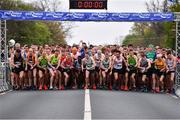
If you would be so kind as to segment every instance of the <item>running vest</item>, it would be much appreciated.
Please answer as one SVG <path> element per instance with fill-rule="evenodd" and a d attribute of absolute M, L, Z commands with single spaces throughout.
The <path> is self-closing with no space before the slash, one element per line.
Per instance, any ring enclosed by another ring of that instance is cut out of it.
<path fill-rule="evenodd" d="M 109 60 L 107 59 L 106 61 L 106 59 L 102 61 L 102 66 L 103 64 L 104 68 L 108 69 L 110 64 Z"/>
<path fill-rule="evenodd" d="M 95 57 L 96 67 L 100 67 L 101 57 L 100 59 L 98 55 L 95 55 Z"/>
<path fill-rule="evenodd" d="M 48 66 L 48 59 L 49 58 L 45 57 L 46 58 L 40 57 L 39 61 L 39 65 L 44 68 Z"/>
<path fill-rule="evenodd" d="M 114 64 L 113 68 L 114 67 L 116 69 L 122 69 L 123 65 L 123 59 L 122 58 L 118 59 L 116 57 Z"/>
<path fill-rule="evenodd" d="M 135 66 L 136 65 L 136 61 L 134 57 L 132 56 L 128 56 L 128 64 L 131 66 Z"/>
<path fill-rule="evenodd" d="M 71 58 L 67 59 L 66 57 L 64 64 L 65 69 L 69 69 L 71 67 L 72 63 L 72 59 Z"/>
<path fill-rule="evenodd" d="M 173 67 L 174 62 L 173 59 L 168 59 L 167 58 L 166 63 L 169 69 L 169 71 L 175 71 L 175 69 Z"/>
<path fill-rule="evenodd" d="M 156 54 L 153 50 L 152 52 L 147 52 L 146 55 L 147 59 L 151 59 L 149 60 L 154 61 L 156 56 Z"/>
<path fill-rule="evenodd" d="M 93 62 L 92 58 L 88 57 L 90 58 L 86 61 L 86 69 L 88 70 L 92 69 L 93 63 Z"/>
<path fill-rule="evenodd" d="M 60 62 L 65 61 L 63 60 L 67 57 L 65 56 L 61 56 L 60 60 L 62 61 Z"/>
<path fill-rule="evenodd" d="M 30 54 L 32 55 L 28 54 L 27 59 L 28 63 L 33 64 L 35 64 L 35 54 Z"/>
<path fill-rule="evenodd" d="M 40 56 L 41 58 L 41 53 L 39 51 L 37 54 L 38 59 Z"/>
<path fill-rule="evenodd" d="M 25 51 L 23 55 L 24 55 L 24 59 L 26 62 L 27 57 L 27 53 Z"/>
<path fill-rule="evenodd" d="M 75 58 L 74 63 L 74 67 L 77 69 L 81 68 L 81 66 L 77 58 L 76 60 Z"/>
<path fill-rule="evenodd" d="M 19 53 L 18 56 L 14 55 L 14 61 L 15 65 L 22 66 L 23 66 L 23 59 L 21 53 Z"/>
<path fill-rule="evenodd" d="M 58 63 L 58 55 L 57 58 L 54 54 L 51 58 L 50 64 L 51 63 L 53 65 L 57 65 Z"/>
<path fill-rule="evenodd" d="M 88 51 L 89 56 L 92 56 L 92 52 L 90 48 Z"/>
<path fill-rule="evenodd" d="M 141 67 L 147 68 L 148 66 L 148 62 L 146 58 L 141 58 L 140 64 L 140 68 Z"/>
<path fill-rule="evenodd" d="M 155 63 L 156 69 L 162 70 L 161 69 L 165 68 L 165 62 L 162 60 L 156 60 Z"/>

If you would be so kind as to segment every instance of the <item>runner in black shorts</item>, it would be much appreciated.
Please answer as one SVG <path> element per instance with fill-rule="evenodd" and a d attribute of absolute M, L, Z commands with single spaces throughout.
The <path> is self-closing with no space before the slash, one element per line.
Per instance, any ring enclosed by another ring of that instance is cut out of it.
<path fill-rule="evenodd" d="M 155 87 L 156 82 L 155 73 L 156 69 L 155 68 L 154 62 L 156 58 L 156 52 L 153 48 L 153 45 L 149 45 L 149 46 L 146 51 L 146 58 L 150 61 L 151 65 L 152 66 L 148 69 L 147 74 L 147 75 L 151 80 L 152 78 L 152 92 L 155 92 L 156 90 L 156 85 Z"/>
<path fill-rule="evenodd" d="M 73 75 L 71 74 L 73 67 L 74 69 L 73 63 L 73 59 L 69 51 L 67 54 L 67 57 L 63 60 L 61 64 L 61 68 L 63 69 L 63 75 L 65 76 L 64 85 L 65 89 L 67 89 L 68 85 L 67 87 L 68 84 L 68 80 L 69 82 L 70 75 Z"/>
<path fill-rule="evenodd" d="M 100 78 L 101 76 L 101 72 L 100 65 L 103 58 L 104 60 L 104 54 L 100 51 L 102 50 L 97 50 L 97 52 L 94 56 L 95 64 L 96 62 L 95 73 L 95 81 L 97 86 L 101 89 L 102 87 L 102 79 Z"/>
<path fill-rule="evenodd" d="M 82 70 L 83 72 L 85 68 L 85 82 L 84 89 L 88 89 L 90 87 L 88 86 L 93 86 L 93 89 L 97 89 L 96 88 L 94 77 L 95 67 L 96 65 L 94 60 L 92 56 L 91 58 L 88 53 L 85 53 L 85 58 L 83 58 L 81 68 L 82 66 Z"/>
<path fill-rule="evenodd" d="M 112 70 L 114 77 L 113 89 L 117 90 L 120 89 L 120 83 L 122 80 L 122 76 L 125 72 L 123 68 L 123 66 L 125 62 L 124 58 L 121 56 L 121 52 L 118 50 L 116 50 L 116 53 L 114 59 L 113 57 L 112 65 L 112 67 L 113 65 Z"/>
<path fill-rule="evenodd" d="M 18 43 L 16 43 L 15 47 L 16 45 L 16 50 L 14 55 L 12 59 L 13 70 L 15 81 L 17 84 L 16 88 L 14 89 L 22 89 L 24 87 L 23 82 L 24 72 L 25 68 L 24 59 L 21 52 L 20 48 L 20 44 Z"/>
<path fill-rule="evenodd" d="M 37 77 L 36 79 L 37 75 L 36 77 L 37 71 L 37 65 L 36 67 L 37 63 L 37 57 L 32 48 L 30 48 L 28 54 L 27 55 L 26 68 L 28 72 L 29 85 L 30 89 L 37 89 L 37 79 L 36 81 Z"/>
<path fill-rule="evenodd" d="M 167 52 L 167 60 L 166 58 L 167 72 L 166 70 L 167 75 L 171 76 L 169 77 L 171 78 L 166 80 L 168 80 L 167 83 L 169 82 L 169 85 L 165 85 L 167 86 L 166 91 L 166 92 L 171 93 L 173 92 L 173 88 L 175 75 L 176 64 L 176 60 L 175 56 L 173 56 L 170 50 L 168 51 Z"/>
<path fill-rule="evenodd" d="M 159 92 L 161 89 L 161 92 L 164 92 L 164 80 L 166 68 L 166 63 L 162 57 L 162 54 L 157 54 L 157 58 L 154 63 L 155 63 L 156 72 L 156 76 L 159 78 L 156 80 L 157 85 L 156 83 L 156 92 Z M 158 84 L 159 82 L 159 86 Z"/>
<path fill-rule="evenodd" d="M 151 67 L 151 63 L 150 62 L 146 57 L 144 52 L 143 51 L 139 54 L 141 54 L 141 56 L 138 62 L 139 75 L 143 76 L 141 78 L 142 82 L 141 91 L 143 92 L 147 92 L 148 90 L 147 83 L 146 85 L 147 72 L 150 67 Z"/>
<path fill-rule="evenodd" d="M 127 56 L 127 60 L 128 70 L 130 78 L 130 83 L 131 83 L 130 85 L 130 89 L 134 91 L 136 90 L 136 81 L 135 76 L 137 72 L 137 57 L 138 56 L 134 55 L 134 52 L 131 48 L 129 51 L 129 55 Z"/>
<path fill-rule="evenodd" d="M 105 85 L 107 84 L 109 86 L 111 82 L 110 79 L 111 64 L 111 61 L 109 53 L 106 52 L 105 54 L 105 58 L 101 61 L 101 70 L 103 79 L 102 82 L 102 86 L 105 90 L 107 86 Z"/>
<path fill-rule="evenodd" d="M 54 53 L 49 60 L 49 65 L 50 69 L 49 67 L 50 77 L 50 84 L 49 88 L 50 90 L 54 89 L 58 89 L 57 86 L 58 80 L 60 76 L 60 73 L 58 69 L 59 66 L 58 65 L 60 58 L 59 54 L 59 50 L 54 50 Z"/>
<path fill-rule="evenodd" d="M 39 78 L 39 90 L 42 90 L 44 87 L 44 90 L 47 90 L 48 89 L 47 84 L 47 78 L 48 68 L 47 70 L 48 64 L 48 57 L 46 56 L 46 52 L 47 51 L 43 50 L 42 54 L 38 59 L 38 65 L 37 63 Z"/>

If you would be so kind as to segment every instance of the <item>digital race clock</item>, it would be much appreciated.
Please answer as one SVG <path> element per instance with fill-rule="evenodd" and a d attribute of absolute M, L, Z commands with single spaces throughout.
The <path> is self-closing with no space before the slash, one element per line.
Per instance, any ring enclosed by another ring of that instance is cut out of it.
<path fill-rule="evenodd" d="M 107 9 L 107 0 L 70 0 L 69 4 L 70 2 L 70 9 Z"/>

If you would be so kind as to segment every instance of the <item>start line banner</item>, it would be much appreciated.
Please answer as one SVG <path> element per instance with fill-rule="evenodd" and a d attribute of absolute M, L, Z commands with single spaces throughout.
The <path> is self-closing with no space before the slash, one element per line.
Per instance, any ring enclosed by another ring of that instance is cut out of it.
<path fill-rule="evenodd" d="M 52 12 L 26 11 L 12 11 L 0 10 L 0 19 L 7 20 L 41 20 L 46 21 L 44 20 L 53 21 L 95 21 L 117 22 L 121 22 L 125 21 L 129 22 L 138 21 L 156 22 L 156 21 L 160 22 L 167 21 L 173 21 L 174 19 L 174 14 L 172 13 L 113 13 L 99 12 L 101 13 L 95 12 L 56 12 Z"/>

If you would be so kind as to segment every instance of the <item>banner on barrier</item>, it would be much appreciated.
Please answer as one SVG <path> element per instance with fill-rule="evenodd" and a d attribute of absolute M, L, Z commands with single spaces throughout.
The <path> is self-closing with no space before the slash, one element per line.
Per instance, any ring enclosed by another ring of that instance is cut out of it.
<path fill-rule="evenodd" d="M 94 13 L 86 12 L 45 12 L 27 11 L 10 11 L 0 10 L 0 19 L 11 20 L 41 20 L 60 21 L 108 21 L 112 22 L 125 21 L 131 21 L 129 22 L 136 21 L 151 21 L 149 22 L 157 21 L 161 22 L 166 21 L 172 21 L 174 20 L 174 16 L 173 13 L 108 13 L 100 12 L 102 13 L 92 12 Z"/>

